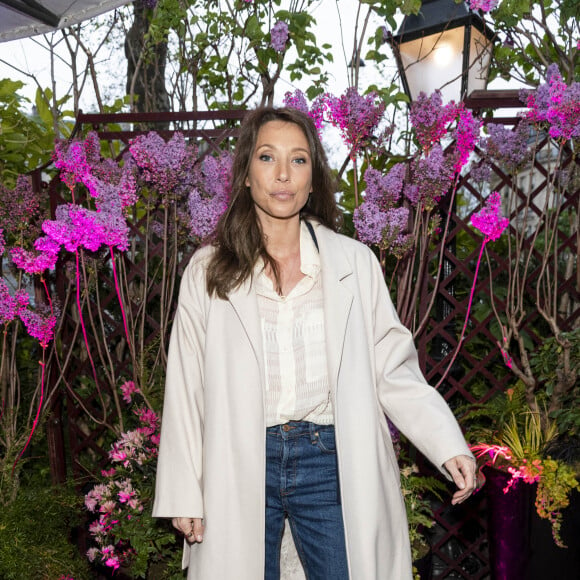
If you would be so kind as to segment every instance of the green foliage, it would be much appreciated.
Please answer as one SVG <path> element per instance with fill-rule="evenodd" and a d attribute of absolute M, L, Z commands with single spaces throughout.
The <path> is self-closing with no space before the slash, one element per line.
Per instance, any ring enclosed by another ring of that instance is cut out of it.
<path fill-rule="evenodd" d="M 52 487 L 37 484 L 20 488 L 18 496 L 14 501 L 3 507 L 0 522 L 0 577 L 4 580 L 21 580 L 25 577 L 41 580 L 54 580 L 66 575 L 81 579 L 90 577 L 88 566 L 84 558 L 79 554 L 78 549 L 72 542 L 71 534 L 82 522 L 81 500 L 71 487 Z"/>
<path fill-rule="evenodd" d="M 540 4 L 527 0 L 502 0 L 492 14 L 491 26 L 497 32 L 499 40 L 495 47 L 490 80 L 499 76 L 508 79 L 516 79 L 535 87 L 542 79 L 548 64 L 557 63 L 567 84 L 574 82 L 580 73 L 580 62 L 576 45 L 579 30 L 577 16 L 580 5 L 579 0 L 543 0 Z"/>
<path fill-rule="evenodd" d="M 18 92 L 23 86 L 22 82 L 3 78 L 0 82 L 0 183 L 7 187 L 14 187 L 18 175 L 27 173 L 50 160 L 54 137 L 50 123 L 45 125 L 40 117 L 31 115 L 25 112 L 25 108 L 29 102 L 26 98 L 20 96 Z"/>
<path fill-rule="evenodd" d="M 410 462 L 404 453 L 401 453 L 400 460 L 403 466 L 401 470 L 401 488 L 405 504 L 413 562 L 423 555 L 428 546 L 422 530 L 434 526 L 433 511 L 430 499 L 434 498 L 441 499 L 446 488 L 445 484 L 435 477 L 421 475 L 416 465 Z"/>

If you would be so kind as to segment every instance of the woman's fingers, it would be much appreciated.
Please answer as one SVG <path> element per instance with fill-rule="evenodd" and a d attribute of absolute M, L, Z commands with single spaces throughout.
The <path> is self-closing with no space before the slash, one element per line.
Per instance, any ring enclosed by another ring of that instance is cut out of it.
<path fill-rule="evenodd" d="M 202 518 L 185 518 L 181 517 L 172 519 L 172 525 L 185 536 L 188 542 L 192 543 L 195 542 L 201 542 L 203 539 L 204 527 Z"/>

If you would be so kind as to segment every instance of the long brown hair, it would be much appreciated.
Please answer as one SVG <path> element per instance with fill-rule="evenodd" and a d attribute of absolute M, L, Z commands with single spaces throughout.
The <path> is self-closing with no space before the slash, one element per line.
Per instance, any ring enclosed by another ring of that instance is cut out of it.
<path fill-rule="evenodd" d="M 250 112 L 244 119 L 235 150 L 232 171 L 232 190 L 230 205 L 218 222 L 213 241 L 216 250 L 207 267 L 207 291 L 210 296 L 214 294 L 223 299 L 252 275 L 255 264 L 260 257 L 271 267 L 279 287 L 278 267 L 274 258 L 268 254 L 250 190 L 246 182 L 259 130 L 265 124 L 272 121 L 280 121 L 295 124 L 302 130 L 308 142 L 312 161 L 312 193 L 301 212 L 301 216 L 314 218 L 330 229 L 336 231 L 340 222 L 340 214 L 335 200 L 336 182 L 328 164 L 327 158 L 312 119 L 306 114 L 296 109 L 264 107 Z"/>

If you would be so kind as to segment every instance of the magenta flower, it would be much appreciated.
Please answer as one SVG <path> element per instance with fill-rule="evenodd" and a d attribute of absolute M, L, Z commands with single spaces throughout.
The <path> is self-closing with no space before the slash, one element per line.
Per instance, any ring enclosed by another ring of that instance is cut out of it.
<path fill-rule="evenodd" d="M 55 241 L 48 237 L 44 236 L 35 240 L 34 245 L 37 253 L 20 248 L 13 248 L 10 253 L 13 261 L 18 268 L 22 269 L 30 274 L 41 274 L 47 269 L 52 269 L 55 267 L 60 247 Z"/>
<path fill-rule="evenodd" d="M 580 83 L 576 82 L 569 86 L 564 83 L 556 63 L 548 67 L 546 74 L 547 82 L 538 86 L 535 91 L 523 91 L 523 95 L 530 110 L 526 113 L 527 118 L 536 123 L 548 123 L 550 136 L 554 138 L 567 140 L 580 137 Z"/>
<path fill-rule="evenodd" d="M 472 10 L 480 10 L 487 13 L 493 11 L 497 7 L 499 0 L 467 0 L 468 4 Z"/>
<path fill-rule="evenodd" d="M 471 219 L 472 225 L 483 233 L 485 237 L 485 242 L 497 240 L 509 224 L 509 219 L 500 216 L 500 210 L 501 200 L 499 192 L 494 192 L 488 198 L 485 205 L 480 212 L 473 215 Z"/>
<path fill-rule="evenodd" d="M 324 121 L 324 113 L 327 106 L 326 102 L 327 98 L 325 95 L 320 95 L 313 101 L 311 106 L 309 107 L 304 94 L 301 90 L 297 89 L 292 93 L 287 91 L 284 98 L 284 106 L 297 109 L 309 115 L 313 120 L 319 135 L 320 136 Z"/>
<path fill-rule="evenodd" d="M 17 290 L 14 296 L 11 295 L 8 285 L 4 278 L 0 278 L 0 326 L 4 325 L 14 320 L 21 310 L 25 308 L 29 302 L 29 298 L 28 293 L 24 290 Z"/>
<path fill-rule="evenodd" d="M 137 387 L 133 381 L 126 381 L 123 385 L 119 386 L 122 393 L 123 400 L 129 405 L 132 401 L 132 394 L 136 393 L 140 393 L 140 389 Z"/>
<path fill-rule="evenodd" d="M 479 136 L 482 123 L 478 118 L 474 117 L 472 111 L 466 109 L 462 107 L 459 110 L 459 117 L 454 136 L 455 140 L 455 158 L 454 171 L 458 173 L 467 162 L 474 149 Z"/>
<path fill-rule="evenodd" d="M 289 35 L 289 31 L 288 26 L 285 22 L 281 21 L 277 21 L 272 28 L 270 32 L 270 38 L 271 36 L 270 45 L 278 52 L 283 52 L 285 48 Z"/>
<path fill-rule="evenodd" d="M 5 247 L 5 241 L 2 228 L 0 228 L 0 255 L 1 257 L 4 253 Z"/>
<path fill-rule="evenodd" d="M 360 95 L 355 87 L 349 87 L 344 94 L 339 97 L 327 95 L 325 100 L 328 108 L 330 121 L 333 125 L 339 128 L 344 142 L 351 147 L 351 157 L 355 157 L 364 144 L 372 137 L 382 118 L 385 108 L 385 103 L 381 101 L 377 102 L 377 96 L 374 92 L 364 96 Z"/>
<path fill-rule="evenodd" d="M 411 123 L 415 131 L 416 137 L 422 148 L 428 150 L 446 134 L 449 125 L 455 118 L 457 114 L 457 108 L 454 102 L 450 102 L 443 107 L 441 91 L 436 90 L 429 97 L 422 91 L 416 100 L 412 103 L 409 115 Z"/>

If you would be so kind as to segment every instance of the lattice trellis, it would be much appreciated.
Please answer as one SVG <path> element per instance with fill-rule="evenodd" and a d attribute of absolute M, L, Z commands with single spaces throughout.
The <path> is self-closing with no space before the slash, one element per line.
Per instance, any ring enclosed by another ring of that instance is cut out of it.
<path fill-rule="evenodd" d="M 560 298 L 565 297 L 565 306 L 558 312 L 557 323 L 561 331 L 570 331 L 578 327 L 580 320 L 580 281 L 578 277 L 579 246 L 578 241 L 578 215 L 580 207 L 580 192 L 578 188 L 579 160 L 570 148 L 565 148 L 556 155 L 558 144 L 543 136 L 535 145 L 535 155 L 529 166 L 520 171 L 519 181 L 492 164 L 493 177 L 491 181 L 493 189 L 501 192 L 508 188 L 515 192 L 511 207 L 504 207 L 504 212 L 510 219 L 510 229 L 504 236 L 524 236 L 524 246 L 532 249 L 532 266 L 524 291 L 532 302 L 536 296 L 540 259 L 539 250 L 533 245 L 534 235 L 550 234 L 544 223 L 538 223 L 526 233 L 520 229 L 522 213 L 527 210 L 528 214 L 540 215 L 547 189 L 556 184 L 559 192 L 555 197 L 562 211 L 571 217 L 572 228 L 559 227 L 556 253 L 564 264 L 557 267 L 552 263 L 552 276 L 557 278 Z M 462 177 L 458 187 L 462 206 L 451 215 L 452 228 L 444 252 L 444 273 L 435 291 L 435 277 L 425 279 L 421 297 L 421 305 L 429 304 L 436 291 L 436 308 L 418 342 L 419 353 L 425 375 L 431 384 L 437 384 L 453 357 L 465 318 L 478 255 L 482 236 L 469 225 L 471 216 L 481 209 L 490 189 L 482 190 L 469 173 Z M 501 341 L 494 311 L 474 308 L 468 323 L 468 328 L 455 361 L 440 387 L 440 391 L 454 410 L 467 403 L 483 402 L 514 384 L 517 378 L 506 366 L 500 347 Z M 457 507 L 439 506 L 435 515 L 437 524 L 432 537 L 434 578 L 472 579 L 489 578 L 485 500 L 482 494 L 476 495 L 468 503 Z M 510 264 L 505 241 L 487 245 L 491 268 L 482 262 L 475 288 L 475 303 L 489 303 L 490 292 L 505 283 Z M 549 334 L 545 322 L 535 308 L 529 308 L 524 317 L 523 330 L 535 346 L 540 345 Z M 437 267 L 439 248 L 435 248 L 431 255 L 433 273 Z M 568 184 L 563 188 L 559 173 L 563 170 L 567 171 Z M 488 118 L 495 123 L 511 124 L 516 119 L 502 120 Z M 502 298 L 495 296 L 499 308 L 504 306 Z M 518 365 L 517 353 L 509 352 Z M 532 183 L 530 166 L 536 178 Z"/>
<path fill-rule="evenodd" d="M 435 291 L 433 277 L 426 277 L 422 288 L 420 304 L 425 306 L 435 297 L 435 311 L 418 340 L 420 359 L 429 383 L 436 384 L 453 356 L 464 320 L 481 238 L 469 224 L 470 216 L 480 209 L 489 191 L 482 191 L 468 173 L 460 181 L 461 208 L 453 212 L 449 237 L 444 251 L 444 275 Z M 66 367 L 62 397 L 56 401 L 48 426 L 54 480 L 63 482 L 65 475 L 65 455 L 76 477 L 86 477 L 85 458 L 93 464 L 106 462 L 109 441 L 106 426 L 89 419 L 92 413 L 102 416 L 102 407 L 113 404 L 109 386 L 103 381 L 101 398 L 97 392 L 82 386 L 93 380 L 90 362 L 81 348 L 79 356 Z M 477 579 L 489 576 L 485 508 L 485 501 L 480 494 L 461 506 L 438 505 L 436 511 L 437 524 L 431 537 L 434 557 L 433 572 L 435 578 Z M 466 403 L 484 401 L 513 382 L 514 377 L 505 366 L 502 355 L 496 344 L 497 338 L 493 312 L 479 313 L 469 321 L 469 328 L 453 367 L 439 388 L 454 410 Z M 137 123 L 172 122 L 173 130 L 159 132 L 167 138 L 176 128 L 189 138 L 205 144 L 200 150 L 206 153 L 228 145 L 243 114 L 243 110 L 204 114 L 199 113 L 168 115 L 80 115 L 78 122 L 79 133 L 89 125 L 105 140 L 124 144 L 144 130 L 121 129 L 120 123 Z M 146 278 L 146 267 L 159 267 L 160 260 L 164 260 L 164 240 L 158 237 L 143 238 L 148 216 L 135 216 L 130 222 L 133 249 L 148 246 L 149 260 L 143 263 L 143 251 L 127 252 L 117 259 L 123 278 L 130 316 L 136 316 L 146 308 L 144 345 L 167 339 L 166 329 L 159 323 L 162 288 L 152 287 L 149 292 L 150 304 L 143 304 L 130 292 Z M 94 279 L 100 290 L 100 303 L 85 306 L 92 311 L 101 310 L 108 333 L 108 356 L 113 357 L 117 375 L 130 374 L 123 323 L 119 313 L 109 254 L 94 256 L 97 267 Z M 518 191 L 519 206 L 513 210 L 512 229 L 517 227 L 517 215 L 530 199 L 540 198 L 546 182 L 555 170 L 577 168 L 579 160 L 567 149 L 558 168 L 550 167 L 550 154 L 537 155 L 534 161 L 536 172 L 543 177 L 528 194 L 523 190 Z M 562 329 L 577 328 L 580 315 L 580 298 L 577 265 L 569 275 L 563 275 L 559 287 L 570 296 L 567 308 L 558 321 Z M 488 249 L 494 268 L 480 267 L 475 296 L 483 302 L 490 291 L 489 280 L 501 282 L 508 263 L 493 243 Z M 73 308 L 65 308 L 66 319 L 62 334 L 63 343 L 70 344 L 80 339 L 78 321 Z M 56 288 L 62 305 L 67 305 L 75 297 L 66 295 L 71 286 L 67 265 L 63 264 L 57 269 Z M 578 231 L 567 234 L 563 231 L 557 245 L 561 251 L 578 257 Z M 578 222 L 579 189 L 572 184 L 562 195 L 562 207 L 574 212 Z M 184 247 L 172 259 L 171 266 L 181 272 L 193 248 Z M 531 338 L 537 345 L 543 339 L 532 328 L 541 328 L 537 316 L 531 315 L 527 321 Z M 493 167 L 497 180 L 496 189 L 511 185 L 512 177 Z M 53 207 L 65 201 L 59 194 L 57 185 L 54 181 L 49 187 Z M 436 271 L 440 248 L 434 248 L 430 257 L 432 272 Z M 540 150 L 551 152 L 553 143 L 545 139 Z M 63 415 L 66 411 L 67 440 L 62 435 Z M 164 296 L 165 305 L 175 301 L 176 286 L 171 297 Z M 55 380 L 59 373 L 53 364 L 50 377 Z M 528 292 L 534 294 L 533 279 Z"/>

